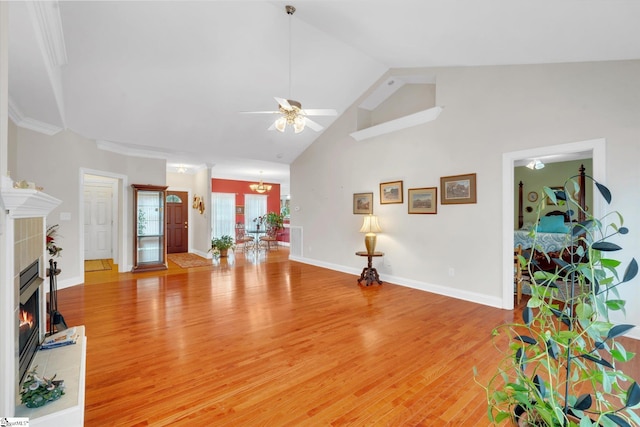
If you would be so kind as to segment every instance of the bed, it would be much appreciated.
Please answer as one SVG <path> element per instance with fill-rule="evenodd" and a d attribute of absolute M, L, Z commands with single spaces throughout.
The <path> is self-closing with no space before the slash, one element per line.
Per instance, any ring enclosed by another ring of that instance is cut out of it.
<path fill-rule="evenodd" d="M 557 251 L 559 251 L 570 243 L 570 236 L 567 234 L 570 221 L 565 221 L 566 213 L 559 211 L 555 211 L 549 213 L 541 219 L 536 234 L 536 238 L 535 242 L 537 250 L 541 250 L 547 253 Z M 514 247 L 520 246 L 523 249 L 529 249 L 533 246 L 534 240 L 529 229 L 514 230 Z"/>
<path fill-rule="evenodd" d="M 557 210 L 547 213 L 536 225 L 524 226 L 523 199 L 523 183 L 519 182 L 518 211 L 518 229 L 514 230 L 514 247 L 519 247 L 526 251 L 531 249 L 534 245 L 534 239 L 531 232 L 532 227 L 536 227 L 536 233 L 534 253 L 534 259 L 540 260 L 539 267 L 544 270 L 556 268 L 547 262 L 546 258 L 542 252 L 548 254 L 551 258 L 556 257 L 562 249 L 571 245 L 571 237 L 568 232 L 573 223 L 576 219 L 572 219 L 569 212 Z M 585 194 L 586 190 L 585 181 L 585 169 L 582 164 L 579 169 L 578 182 L 581 190 L 578 194 L 577 201 L 581 209 L 577 209 L 577 222 L 581 222 L 585 220 Z"/>

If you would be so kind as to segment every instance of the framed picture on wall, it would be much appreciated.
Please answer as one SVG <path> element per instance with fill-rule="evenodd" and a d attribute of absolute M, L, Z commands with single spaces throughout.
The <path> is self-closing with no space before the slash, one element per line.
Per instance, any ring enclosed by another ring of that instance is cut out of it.
<path fill-rule="evenodd" d="M 476 173 L 469 174 L 443 177 L 440 178 L 441 204 L 464 204 L 477 203 L 476 188 Z"/>
<path fill-rule="evenodd" d="M 428 188 L 418 188 L 408 189 L 408 214 L 437 214 L 437 187 L 430 187 Z"/>
<path fill-rule="evenodd" d="M 353 214 L 373 214 L 373 192 L 369 193 L 353 193 Z"/>
<path fill-rule="evenodd" d="M 380 184 L 380 203 L 383 204 L 403 203 L 403 181 L 395 181 L 393 182 L 386 182 Z"/>

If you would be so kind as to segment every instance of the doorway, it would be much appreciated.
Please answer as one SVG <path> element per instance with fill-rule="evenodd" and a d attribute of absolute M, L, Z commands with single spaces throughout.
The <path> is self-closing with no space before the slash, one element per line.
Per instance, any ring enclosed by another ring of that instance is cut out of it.
<path fill-rule="evenodd" d="M 114 205 L 117 206 L 117 201 L 114 201 L 114 196 L 117 191 L 117 180 L 111 178 L 93 175 L 85 175 L 83 190 L 84 200 L 84 260 L 113 259 L 115 246 L 114 237 L 116 234 L 114 231 Z"/>
<path fill-rule="evenodd" d="M 125 234 L 127 227 L 127 217 L 123 215 L 127 207 L 127 200 L 123 197 L 127 183 L 127 176 L 98 170 L 80 168 L 79 175 L 79 207 L 78 224 L 80 240 L 79 245 L 79 253 L 83 254 L 78 259 L 79 271 L 85 272 L 85 260 L 98 259 L 105 259 L 106 252 L 95 254 L 90 253 L 93 249 L 86 249 L 94 244 L 91 240 L 101 243 L 97 247 L 110 252 L 109 258 L 113 259 L 113 266 L 117 265 L 117 270 L 121 272 L 131 267 L 128 260 L 128 251 L 126 247 L 127 240 Z M 103 206 L 103 198 L 110 193 L 110 208 Z M 103 194 L 95 195 L 94 189 L 98 192 Z M 101 231 L 100 227 L 107 229 Z M 90 219 L 95 215 L 96 219 Z M 91 233 L 95 233 L 92 238 Z"/>
<path fill-rule="evenodd" d="M 181 253 L 188 252 L 188 203 L 189 197 L 188 192 L 182 191 L 167 191 L 166 206 L 167 253 Z"/>
<path fill-rule="evenodd" d="M 502 255 L 503 281 L 502 308 L 512 310 L 514 306 L 513 295 L 513 255 L 514 245 L 513 230 L 515 229 L 514 214 L 515 201 L 514 196 L 514 168 L 518 162 L 537 157 L 566 156 L 575 153 L 591 152 L 593 169 L 591 175 L 596 181 L 604 182 L 606 163 L 606 139 L 595 139 L 577 142 L 506 153 L 503 154 L 503 208 L 502 212 L 503 238 L 503 251 Z M 593 205 L 593 214 L 599 217 L 602 212 L 602 202 L 594 196 Z"/>

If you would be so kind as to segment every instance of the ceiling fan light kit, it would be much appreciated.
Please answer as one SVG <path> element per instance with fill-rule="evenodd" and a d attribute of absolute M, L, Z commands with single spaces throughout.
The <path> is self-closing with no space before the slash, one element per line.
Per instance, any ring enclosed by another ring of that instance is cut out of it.
<path fill-rule="evenodd" d="M 307 126 L 315 131 L 321 131 L 324 127 L 307 117 L 311 115 L 318 116 L 336 116 L 338 111 L 331 109 L 319 109 L 303 110 L 300 102 L 290 99 L 274 97 L 278 104 L 278 111 L 257 111 L 249 113 L 262 114 L 281 114 L 268 129 L 271 130 L 276 130 L 284 133 L 288 125 L 292 128 L 296 134 L 301 133 Z M 286 12 L 290 17 L 289 24 L 289 94 L 291 91 L 291 18 L 296 10 L 294 6 L 288 5 L 284 7 Z"/>

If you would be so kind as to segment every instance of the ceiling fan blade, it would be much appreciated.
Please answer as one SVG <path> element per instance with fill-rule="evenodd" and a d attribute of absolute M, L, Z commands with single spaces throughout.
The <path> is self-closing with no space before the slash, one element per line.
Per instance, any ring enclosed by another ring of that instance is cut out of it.
<path fill-rule="evenodd" d="M 312 120 L 307 117 L 305 117 L 305 126 L 308 127 L 317 132 L 322 130 L 323 128 L 324 130 L 323 126 Z"/>
<path fill-rule="evenodd" d="M 291 110 L 292 108 L 288 101 L 288 100 L 282 98 L 274 97 L 274 98 L 278 103 L 280 106 L 286 110 Z"/>
<path fill-rule="evenodd" d="M 276 130 L 275 126 L 275 122 L 274 122 L 269 126 L 268 130 L 271 131 Z"/>
<path fill-rule="evenodd" d="M 302 113 L 306 115 L 321 116 L 334 116 L 339 115 L 337 111 L 333 109 L 304 109 Z"/>

